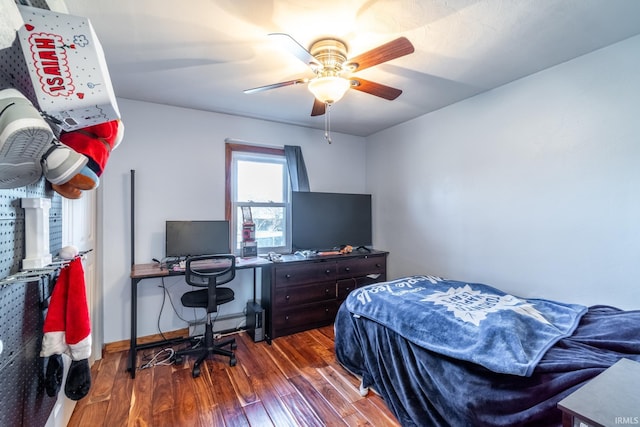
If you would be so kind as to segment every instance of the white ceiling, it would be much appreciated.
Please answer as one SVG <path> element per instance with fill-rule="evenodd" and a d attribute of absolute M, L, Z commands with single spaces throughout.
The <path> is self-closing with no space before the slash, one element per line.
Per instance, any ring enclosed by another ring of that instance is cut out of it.
<path fill-rule="evenodd" d="M 257 118 L 324 129 L 324 116 L 310 117 L 313 98 L 305 85 L 290 86 L 252 94 L 242 93 L 245 89 L 313 75 L 306 65 L 273 41 L 267 34 L 277 32 L 288 33 L 305 48 L 322 36 L 338 37 L 347 43 L 350 58 L 401 36 L 407 37 L 415 47 L 414 53 L 356 73 L 360 77 L 404 90 L 398 99 L 389 101 L 351 89 L 331 110 L 331 130 L 365 136 L 507 83 L 640 33 L 640 1 L 634 0 L 241 0 L 65 0 L 69 13 L 89 17 L 103 46 L 115 92 L 118 97 Z"/>

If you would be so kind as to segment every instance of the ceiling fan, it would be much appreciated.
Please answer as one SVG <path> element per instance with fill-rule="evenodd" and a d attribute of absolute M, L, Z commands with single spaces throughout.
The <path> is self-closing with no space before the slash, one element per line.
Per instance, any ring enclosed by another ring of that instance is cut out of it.
<path fill-rule="evenodd" d="M 352 58 L 347 57 L 347 46 L 343 41 L 333 38 L 325 38 L 315 41 L 308 51 L 288 34 L 280 33 L 273 33 L 268 35 L 274 38 L 295 56 L 309 66 L 315 75 L 311 78 L 301 78 L 268 85 L 245 90 L 244 93 L 253 93 L 298 84 L 306 84 L 315 97 L 312 109 L 311 116 L 324 115 L 327 106 L 340 100 L 348 89 L 353 89 L 389 100 L 394 100 L 401 94 L 402 90 L 360 78 L 350 74 L 407 55 L 414 52 L 414 47 L 407 38 L 401 37 L 356 56 Z"/>

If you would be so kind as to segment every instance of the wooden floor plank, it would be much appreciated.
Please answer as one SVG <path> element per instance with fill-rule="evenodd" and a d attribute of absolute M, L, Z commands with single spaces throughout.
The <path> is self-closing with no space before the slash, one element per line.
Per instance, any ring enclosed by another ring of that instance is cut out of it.
<path fill-rule="evenodd" d="M 153 421 L 150 425 L 154 427 L 174 427 L 179 426 L 178 421 L 175 420 L 174 417 L 176 414 L 176 410 L 170 409 L 165 411 L 159 412 L 154 412 L 153 417 Z"/>
<path fill-rule="evenodd" d="M 333 366 L 329 365 L 318 369 L 319 374 L 323 376 L 327 382 L 328 382 L 349 402 L 353 402 L 362 398 L 359 392 L 359 388 L 355 387 L 352 382 L 346 380 Z"/>
<path fill-rule="evenodd" d="M 252 382 L 261 403 L 262 403 L 270 418 L 277 427 L 292 427 L 298 425 L 294 420 L 294 418 L 284 403 L 282 396 L 286 395 L 274 393 L 274 387 L 270 380 L 273 376 L 268 378 L 266 376 L 262 378 L 252 377 Z M 296 392 L 294 387 L 290 385 L 291 389 L 291 394 Z"/>
<path fill-rule="evenodd" d="M 152 409 L 153 413 L 172 410 L 174 406 L 174 399 L 175 393 L 173 389 L 173 383 L 172 378 L 173 370 L 171 366 L 166 365 L 164 366 L 157 366 L 153 368 L 153 387 L 152 391 L 153 395 L 152 400 Z"/>
<path fill-rule="evenodd" d="M 317 368 L 316 370 L 316 374 L 312 376 L 307 375 L 305 377 L 325 400 L 331 405 L 332 409 L 336 412 L 343 418 L 353 414 L 356 410 L 348 399 L 345 399 L 344 395 L 329 382 L 326 377 L 321 374 Z"/>
<path fill-rule="evenodd" d="M 380 410 L 379 406 L 374 403 L 376 396 L 372 391 L 369 396 L 365 399 L 362 399 L 355 402 L 353 404 L 364 417 L 373 425 L 380 426 L 378 425 L 389 426 L 400 426 L 400 425 L 389 410 Z"/>
<path fill-rule="evenodd" d="M 328 363 L 328 366 L 330 366 L 345 380 L 352 384 L 355 388 L 359 390 L 361 383 L 361 379 L 358 377 L 352 374 L 345 368 L 335 359 L 332 363 Z"/>
<path fill-rule="evenodd" d="M 309 404 L 322 421 L 328 425 L 340 425 L 342 418 L 339 413 L 323 396 L 308 379 L 302 376 L 298 376 L 290 379 L 308 404 Z"/>
<path fill-rule="evenodd" d="M 256 402 L 257 398 L 249 377 L 243 368 L 244 364 L 240 364 L 234 369 L 229 369 L 225 371 L 229 376 L 239 402 L 240 406 L 245 406 Z"/>
<path fill-rule="evenodd" d="M 192 376 L 191 371 L 187 369 L 178 369 L 174 371 L 172 378 L 174 383 L 177 396 L 179 396 L 175 401 L 175 421 L 177 426 L 205 426 L 206 424 L 202 423 L 198 405 L 196 388 Z M 138 377 L 134 380 L 138 382 Z"/>
<path fill-rule="evenodd" d="M 207 369 L 202 369 L 199 377 L 195 379 L 192 379 L 192 386 L 193 386 L 200 418 L 202 425 L 209 426 L 213 426 L 224 425 L 223 418 L 220 408 L 212 391 L 213 387 L 213 383 L 216 379 L 211 377 L 212 371 L 207 365 Z M 188 372 L 191 372 L 192 365 L 188 365 Z M 211 363 L 218 363 L 216 360 Z M 222 371 L 217 371 L 218 375 Z"/>
<path fill-rule="evenodd" d="M 292 347 L 287 350 L 293 354 L 299 354 L 300 356 L 295 358 L 294 361 L 299 368 L 303 366 L 320 367 L 326 365 L 320 353 L 324 350 L 313 340 L 309 336 L 309 334 L 295 334 L 289 336 L 283 337 L 283 344 L 286 343 Z"/>
<path fill-rule="evenodd" d="M 324 427 L 328 424 L 317 415 L 310 405 L 298 392 L 287 395 L 281 397 L 288 410 L 292 415 L 294 419 L 304 421 L 300 424 L 294 424 L 297 425 L 303 425 L 307 427 Z"/>
<path fill-rule="evenodd" d="M 334 357 L 333 326 L 321 328 L 275 339 L 270 346 L 267 342 L 254 343 L 246 333 L 236 335 L 237 366 L 229 366 L 228 359 L 218 356 L 204 361 L 199 378 L 192 378 L 193 357 L 187 357 L 181 366 L 157 366 L 136 370 L 136 379 L 131 379 L 126 369 L 128 352 L 108 353 L 91 367 L 93 384 L 88 396 L 78 402 L 67 427 L 104 426 L 169 426 L 173 427 L 210 426 L 290 427 L 307 426 L 400 426 L 381 398 L 372 392 L 363 398 L 358 391 L 359 380 L 345 370 Z M 144 354 L 139 354 L 138 368 L 151 358 L 159 349 L 145 350 Z"/>
<path fill-rule="evenodd" d="M 132 390 L 131 404 L 128 421 L 129 426 L 145 425 L 145 420 L 150 420 L 152 417 L 151 399 L 153 387 L 153 371 L 149 369 L 137 371 Z"/>
<path fill-rule="evenodd" d="M 248 334 L 243 333 L 236 335 L 237 348 L 235 351 L 236 357 L 238 361 L 242 361 L 241 365 L 248 376 L 259 375 L 267 373 L 270 369 L 270 365 L 265 364 L 261 357 L 256 357 L 256 351 L 263 347 L 268 346 L 267 342 L 254 343 L 250 338 Z"/>
<path fill-rule="evenodd" d="M 309 336 L 316 342 L 318 343 L 320 351 L 319 355 L 322 357 L 325 363 L 332 363 L 335 359 L 335 353 L 334 340 L 328 336 L 319 329 L 317 329 L 308 331 Z"/>
<path fill-rule="evenodd" d="M 117 358 L 110 358 L 108 359 L 102 359 L 95 376 L 92 376 L 92 383 L 91 388 L 94 390 L 88 400 L 92 403 L 96 402 L 109 400 L 111 391 L 113 390 L 114 386 L 115 375 L 119 368 L 119 364 L 120 360 Z"/>
<path fill-rule="evenodd" d="M 218 374 L 213 378 L 213 392 L 216 397 L 218 405 L 226 423 L 231 426 L 249 426 L 249 423 L 238 399 L 228 372 L 226 369 L 219 372 L 212 372 L 212 375 Z M 235 370 L 238 366 L 231 368 Z"/>
<path fill-rule="evenodd" d="M 269 415 L 262 402 L 257 401 L 245 406 L 243 408 L 249 422 L 250 426 L 262 426 L 267 427 L 272 426 L 276 427 Z"/>
<path fill-rule="evenodd" d="M 316 359 L 309 359 L 311 366 L 319 367 L 324 366 L 328 360 L 334 360 L 334 345 L 328 345 L 327 342 L 322 340 L 321 334 L 320 333 L 316 339 L 314 332 L 310 331 L 306 334 L 297 334 L 292 336 L 293 340 L 296 344 L 297 347 L 302 349 L 301 353 L 305 356 L 309 354 Z"/>
<path fill-rule="evenodd" d="M 120 369 L 116 372 L 114 380 L 114 387 L 110 395 L 109 406 L 106 417 L 114 425 L 123 426 L 127 425 L 130 413 L 131 403 L 133 392 L 134 381 L 132 381 L 129 374 L 124 367 L 127 363 L 128 359 L 128 352 L 121 352 L 119 358 L 120 362 L 119 365 Z"/>
<path fill-rule="evenodd" d="M 396 421 L 393 413 L 389 409 L 384 401 L 381 396 L 370 390 L 369 395 L 367 401 L 371 402 L 376 408 L 376 412 L 384 416 L 388 419 Z"/>
<path fill-rule="evenodd" d="M 107 426 L 109 425 L 106 420 L 106 414 L 108 409 L 109 401 L 103 400 L 86 406 L 82 412 L 81 418 L 79 421 L 80 425 L 89 426 Z"/>
<path fill-rule="evenodd" d="M 254 358 L 261 360 L 265 367 L 265 372 L 259 375 L 253 375 L 252 380 L 268 378 L 271 385 L 271 392 L 276 393 L 281 396 L 295 392 L 295 390 L 287 378 L 293 374 L 285 375 L 281 369 L 283 364 L 277 364 L 271 357 L 278 357 L 274 349 L 270 346 L 258 346 L 256 350 L 253 354 Z M 287 361 L 286 365 L 291 367 L 293 373 L 294 368 Z M 296 370 L 295 370 L 296 375 L 300 373 Z"/>
<path fill-rule="evenodd" d="M 365 427 L 374 426 L 369 420 L 360 413 L 358 412 L 354 412 L 356 413 L 352 414 L 344 419 L 345 422 L 348 426 L 353 427 Z"/>

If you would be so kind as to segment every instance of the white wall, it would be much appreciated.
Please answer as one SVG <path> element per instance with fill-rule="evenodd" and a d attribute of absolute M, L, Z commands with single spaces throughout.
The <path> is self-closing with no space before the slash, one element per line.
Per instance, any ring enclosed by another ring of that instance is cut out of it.
<path fill-rule="evenodd" d="M 104 339 L 106 343 L 128 339 L 130 335 L 130 197 L 130 171 L 135 169 L 135 263 L 146 263 L 164 257 L 164 229 L 166 220 L 191 220 L 224 219 L 224 197 L 225 179 L 224 138 L 233 138 L 267 146 L 301 145 L 306 162 L 312 191 L 365 192 L 365 142 L 364 138 L 334 133 L 331 146 L 325 142 L 322 131 L 200 111 L 184 109 L 123 99 L 118 99 L 119 106 L 125 127 L 124 141 L 111 155 L 100 185 L 103 239 L 99 254 L 104 262 L 103 285 L 105 321 Z M 162 293 L 159 279 L 149 279 L 140 282 L 138 336 L 158 333 L 157 321 L 162 303 Z M 219 315 L 240 314 L 252 293 L 252 273 L 247 270 L 240 271 L 232 286 L 236 291 L 236 301 L 223 307 Z M 179 297 L 187 289 L 182 278 L 174 276 L 164 280 L 176 305 L 184 318 L 194 319 L 193 310 L 181 310 Z M 163 332 L 187 327 L 174 313 L 167 300 L 159 325 Z"/>
<path fill-rule="evenodd" d="M 522 296 L 550 298 L 586 304 L 607 304 L 629 309 L 640 309 L 640 119 L 640 37 L 635 37 L 411 121 L 367 138 L 367 190 L 374 194 L 374 247 L 391 251 L 389 262 L 390 277 L 428 273 L 465 281 L 484 282 Z"/>

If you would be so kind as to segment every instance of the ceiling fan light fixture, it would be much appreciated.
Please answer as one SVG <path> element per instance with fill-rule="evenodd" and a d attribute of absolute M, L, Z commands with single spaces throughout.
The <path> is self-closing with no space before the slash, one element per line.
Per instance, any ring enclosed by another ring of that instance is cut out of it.
<path fill-rule="evenodd" d="M 337 76 L 325 76 L 323 77 L 319 77 L 309 81 L 308 86 L 309 89 L 316 99 L 324 103 L 334 103 L 340 100 L 349 88 L 351 83 L 347 79 Z"/>

